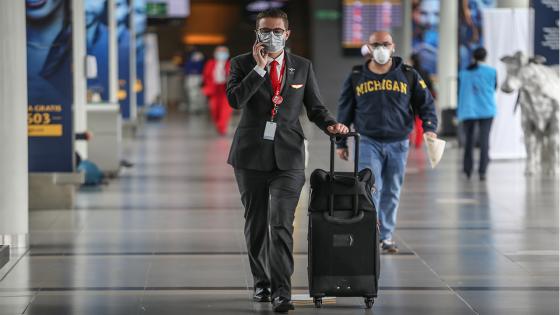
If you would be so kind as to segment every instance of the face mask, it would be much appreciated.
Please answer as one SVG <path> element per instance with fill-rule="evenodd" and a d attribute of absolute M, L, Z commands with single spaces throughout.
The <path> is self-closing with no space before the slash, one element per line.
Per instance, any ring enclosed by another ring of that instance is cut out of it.
<path fill-rule="evenodd" d="M 199 52 L 196 52 L 192 54 L 191 59 L 191 60 L 195 62 L 202 61 L 204 58 L 203 54 Z"/>
<path fill-rule="evenodd" d="M 374 49 L 372 54 L 375 61 L 379 64 L 383 65 L 387 63 L 390 59 L 391 55 L 391 53 L 389 49 L 384 47 L 378 47 Z"/>
<path fill-rule="evenodd" d="M 276 35 L 272 32 L 267 34 L 261 35 L 259 35 L 259 40 L 264 44 L 267 51 L 268 52 L 277 52 L 281 50 L 285 47 L 285 43 L 286 39 L 285 40 L 284 35 Z"/>
<path fill-rule="evenodd" d="M 215 54 L 215 58 L 220 61 L 224 61 L 228 59 L 229 57 L 229 53 L 227 52 L 218 52 L 216 53 Z"/>

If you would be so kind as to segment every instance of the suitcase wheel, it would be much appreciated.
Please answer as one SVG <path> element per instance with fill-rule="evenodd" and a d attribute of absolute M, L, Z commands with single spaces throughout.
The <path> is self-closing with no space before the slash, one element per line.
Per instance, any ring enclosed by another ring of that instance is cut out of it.
<path fill-rule="evenodd" d="M 371 309 L 374 303 L 374 298 L 372 298 L 368 297 L 370 298 L 365 298 L 364 301 L 367 309 Z"/>
<path fill-rule="evenodd" d="M 318 297 L 314 297 L 313 299 L 315 307 L 316 308 L 321 308 L 322 304 L 322 298 Z"/>

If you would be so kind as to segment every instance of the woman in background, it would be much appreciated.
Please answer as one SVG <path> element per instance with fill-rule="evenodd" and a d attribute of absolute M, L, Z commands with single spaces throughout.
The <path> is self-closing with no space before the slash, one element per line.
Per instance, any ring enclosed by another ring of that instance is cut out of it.
<path fill-rule="evenodd" d="M 474 62 L 465 69 L 460 71 L 459 76 L 459 99 L 457 113 L 457 117 L 462 123 L 465 136 L 465 147 L 463 165 L 463 171 L 466 177 L 470 179 L 473 167 L 473 154 L 475 126 L 478 126 L 479 132 L 480 157 L 478 173 L 481 181 L 486 180 L 486 172 L 489 161 L 489 136 L 493 118 L 496 114 L 496 97 L 495 92 L 497 85 L 497 80 L 496 69 L 483 63 L 486 58 L 487 53 L 484 48 L 480 47 L 474 50 L 473 56 Z"/>
<path fill-rule="evenodd" d="M 232 112 L 232 109 L 229 105 L 226 95 L 226 82 L 230 67 L 229 54 L 229 49 L 224 46 L 217 46 L 214 52 L 214 59 L 209 60 L 204 67 L 203 76 L 203 93 L 207 96 L 210 109 L 211 118 L 215 125 L 217 130 L 220 135 L 226 135 L 228 128 Z"/>

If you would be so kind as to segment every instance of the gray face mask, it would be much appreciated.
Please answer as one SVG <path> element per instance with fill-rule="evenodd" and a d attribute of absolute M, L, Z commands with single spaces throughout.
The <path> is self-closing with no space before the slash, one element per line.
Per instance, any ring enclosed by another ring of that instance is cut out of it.
<path fill-rule="evenodd" d="M 262 34 L 257 35 L 259 36 L 259 41 L 263 43 L 265 47 L 267 52 L 277 52 L 281 50 L 285 47 L 285 43 L 286 41 L 284 35 L 276 35 L 272 32 L 268 33 Z"/>

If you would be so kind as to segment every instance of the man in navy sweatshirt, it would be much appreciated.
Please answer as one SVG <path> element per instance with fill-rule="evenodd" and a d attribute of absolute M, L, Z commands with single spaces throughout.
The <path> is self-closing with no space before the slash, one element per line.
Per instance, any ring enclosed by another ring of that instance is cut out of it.
<path fill-rule="evenodd" d="M 397 209 L 404 177 L 409 146 L 408 137 L 414 126 L 414 115 L 418 114 L 423 123 L 424 134 L 430 137 L 436 138 L 437 118 L 433 98 L 424 81 L 412 67 L 404 64 L 400 57 L 393 56 L 395 47 L 391 35 L 386 32 L 375 32 L 370 36 L 368 45 L 373 57 L 364 64 L 355 67 L 344 84 L 338 107 L 338 121 L 348 126 L 352 124 L 361 135 L 359 165 L 360 169 L 369 168 L 374 172 L 376 188 L 373 197 L 378 213 L 380 225 L 380 236 L 382 250 L 387 253 L 397 253 L 398 249 L 392 237 L 396 225 Z M 345 140 L 338 144 L 337 154 L 344 160 L 348 160 L 348 150 Z"/>

